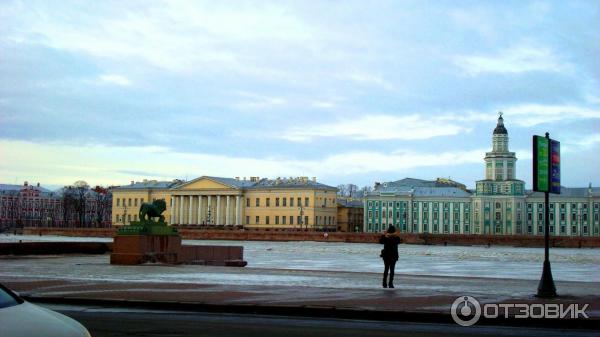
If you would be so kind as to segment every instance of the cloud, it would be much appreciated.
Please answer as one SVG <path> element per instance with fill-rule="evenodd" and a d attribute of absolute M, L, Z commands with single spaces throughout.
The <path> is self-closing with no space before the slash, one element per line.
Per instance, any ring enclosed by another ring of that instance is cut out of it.
<path fill-rule="evenodd" d="M 238 176 L 264 176 L 268 177 L 305 175 L 333 179 L 341 176 L 382 172 L 394 172 L 421 167 L 442 167 L 453 166 L 469 163 L 481 163 L 484 150 L 453 151 L 440 153 L 419 153 L 407 151 L 399 151 L 384 153 L 375 151 L 363 152 L 349 152 L 326 156 L 321 159 L 307 160 L 299 160 L 292 157 L 266 157 L 262 158 L 242 157 L 201 153 L 176 152 L 164 147 L 145 146 L 133 147 L 111 147 L 100 145 L 80 145 L 52 144 L 5 140 L 0 140 L 0 147 L 4 149 L 2 165 L 0 163 L 0 176 L 10 179 L 24 180 L 33 179 L 48 184 L 66 185 L 80 179 L 85 180 L 92 185 L 125 184 L 131 180 L 144 179 L 169 179 L 213 175 L 229 177 Z M 152 171 L 146 171 L 149 167 Z"/>
<path fill-rule="evenodd" d="M 121 75 L 113 74 L 106 74 L 100 76 L 99 79 L 103 82 L 120 86 L 130 86 L 131 82 L 125 77 Z"/>
<path fill-rule="evenodd" d="M 510 120 L 523 127 L 532 127 L 540 124 L 551 123 L 567 120 L 594 119 L 600 118 L 600 108 L 591 108 L 583 106 L 571 105 L 552 105 L 530 104 L 521 104 L 507 107 L 503 109 L 507 117 L 510 116 Z"/>
<path fill-rule="evenodd" d="M 252 109 L 260 109 L 277 106 L 281 106 L 287 102 L 285 98 L 279 97 L 267 96 L 249 92 L 242 91 L 238 91 L 237 94 L 241 99 L 240 101 L 234 102 L 232 106 L 237 109 L 241 110 Z"/>
<path fill-rule="evenodd" d="M 547 47 L 538 47 L 530 45 L 522 45 L 505 49 L 494 55 L 475 56 L 471 55 L 462 55 L 454 58 L 455 65 L 462 69 L 468 76 L 476 76 L 487 73 L 516 74 L 536 71 L 549 72 L 565 72 L 572 69 L 571 65 L 561 60 L 553 50 Z"/>
<path fill-rule="evenodd" d="M 381 115 L 368 115 L 363 117 L 355 118 L 348 116 L 344 119 L 339 121 L 313 126 L 307 126 L 295 127 L 283 132 L 281 138 L 296 142 L 303 142 L 310 141 L 316 138 L 327 137 L 349 138 L 356 140 L 384 140 L 399 139 L 404 140 L 427 139 L 442 136 L 455 135 L 459 133 L 468 131 L 468 128 L 448 121 L 446 117 L 426 117 L 416 114 L 405 116 Z"/>

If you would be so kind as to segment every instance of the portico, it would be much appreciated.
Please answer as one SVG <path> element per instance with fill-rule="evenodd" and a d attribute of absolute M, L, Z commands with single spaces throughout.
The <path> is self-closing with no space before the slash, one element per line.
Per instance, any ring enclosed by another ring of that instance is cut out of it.
<path fill-rule="evenodd" d="M 210 177 L 202 177 L 178 186 L 172 189 L 171 208 L 172 210 L 170 224 L 187 225 L 207 225 L 238 226 L 242 224 L 242 189 L 232 184 L 231 185 Z"/>

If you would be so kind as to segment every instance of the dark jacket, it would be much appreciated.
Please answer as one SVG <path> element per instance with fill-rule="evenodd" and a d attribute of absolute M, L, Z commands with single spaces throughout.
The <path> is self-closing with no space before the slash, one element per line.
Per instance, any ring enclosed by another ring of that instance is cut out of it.
<path fill-rule="evenodd" d="M 384 249 L 382 251 L 381 256 L 384 260 L 393 261 L 397 261 L 399 256 L 398 251 L 398 245 L 401 241 L 397 235 L 382 235 L 379 240 L 380 243 L 384 245 Z"/>

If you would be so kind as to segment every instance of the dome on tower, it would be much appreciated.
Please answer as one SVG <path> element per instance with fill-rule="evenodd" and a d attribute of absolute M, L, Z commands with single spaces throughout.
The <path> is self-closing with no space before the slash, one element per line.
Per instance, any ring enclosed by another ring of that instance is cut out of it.
<path fill-rule="evenodd" d="M 502 112 L 500 112 L 496 128 L 495 128 L 493 133 L 494 135 L 499 134 L 508 134 L 507 130 L 504 126 L 503 121 Z"/>

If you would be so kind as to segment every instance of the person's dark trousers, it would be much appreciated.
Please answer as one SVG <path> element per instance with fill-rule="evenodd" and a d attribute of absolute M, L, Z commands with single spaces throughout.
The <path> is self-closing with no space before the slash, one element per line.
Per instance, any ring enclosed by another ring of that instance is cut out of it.
<path fill-rule="evenodd" d="M 394 288 L 393 282 L 394 278 L 394 275 L 396 260 L 384 260 L 385 270 L 384 268 L 383 281 L 383 287 L 385 288 L 389 287 L 390 288 Z M 389 283 L 388 280 L 388 271 L 389 273 Z"/>

